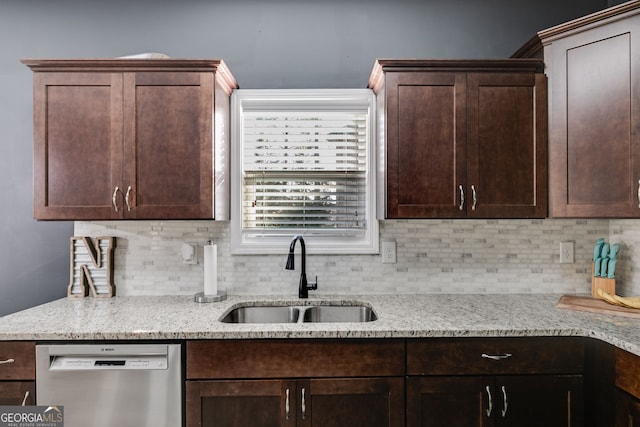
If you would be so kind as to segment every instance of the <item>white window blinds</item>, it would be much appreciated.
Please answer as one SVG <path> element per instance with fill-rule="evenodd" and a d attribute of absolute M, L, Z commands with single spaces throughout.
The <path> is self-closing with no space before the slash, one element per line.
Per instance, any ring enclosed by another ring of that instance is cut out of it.
<path fill-rule="evenodd" d="M 231 251 L 235 254 L 280 254 L 287 250 L 294 235 L 304 235 L 307 240 L 307 253 L 342 254 L 378 254 L 379 225 L 375 215 L 376 198 L 375 161 L 375 97 L 370 89 L 238 89 L 232 94 L 231 103 Z"/>
<path fill-rule="evenodd" d="M 273 229 L 338 230 L 342 232 L 362 230 L 367 228 L 367 138 L 368 118 L 366 113 L 345 111 L 332 112 L 294 111 L 244 112 L 242 127 L 243 182 L 242 213 L 243 229 Z"/>

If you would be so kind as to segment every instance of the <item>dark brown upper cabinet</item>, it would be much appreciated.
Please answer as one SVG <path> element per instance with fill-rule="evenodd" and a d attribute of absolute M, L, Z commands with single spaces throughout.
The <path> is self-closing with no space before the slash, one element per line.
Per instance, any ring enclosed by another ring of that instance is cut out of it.
<path fill-rule="evenodd" d="M 632 1 L 540 32 L 516 53 L 515 57 L 544 57 L 550 87 L 549 108 L 550 125 L 549 136 L 549 171 L 550 217 L 640 218 L 640 48 L 640 1 Z"/>
<path fill-rule="evenodd" d="M 97 60 L 38 60 L 21 61 L 33 70 L 34 92 L 34 215 L 36 219 L 51 220 L 176 219 L 228 219 L 228 162 L 230 93 L 238 85 L 222 60 L 129 59 Z"/>
<path fill-rule="evenodd" d="M 504 60 L 377 60 L 368 84 L 377 94 L 379 176 L 378 213 L 383 218 L 544 218 L 547 213 L 547 94 L 542 62 L 534 59 Z"/>

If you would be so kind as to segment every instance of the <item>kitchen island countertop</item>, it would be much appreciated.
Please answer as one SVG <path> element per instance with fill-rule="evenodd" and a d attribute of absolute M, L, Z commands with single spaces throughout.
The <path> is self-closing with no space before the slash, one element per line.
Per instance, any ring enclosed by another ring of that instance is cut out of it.
<path fill-rule="evenodd" d="M 304 301 L 290 295 L 250 296 L 230 296 L 224 301 L 216 303 L 195 303 L 192 296 L 123 296 L 106 299 L 87 298 L 75 300 L 65 298 L 8 315 L 0 318 L 0 340 L 36 340 L 40 341 L 75 340 L 142 340 L 307 338 L 386 338 L 574 336 L 593 337 L 640 356 L 640 320 L 612 315 L 588 313 L 555 308 L 560 294 L 438 294 L 410 295 L 327 295 L 317 294 Z M 235 306 L 261 304 L 288 305 L 317 305 L 329 303 L 346 305 L 361 303 L 371 306 L 379 318 L 374 322 L 351 323 L 231 324 L 219 322 L 221 318 Z"/>

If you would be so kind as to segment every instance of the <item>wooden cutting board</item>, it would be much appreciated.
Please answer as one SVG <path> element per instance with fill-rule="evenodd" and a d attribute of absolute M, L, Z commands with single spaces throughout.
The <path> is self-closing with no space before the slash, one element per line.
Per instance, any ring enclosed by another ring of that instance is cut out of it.
<path fill-rule="evenodd" d="M 559 308 L 575 310 L 605 314 L 609 314 L 640 319 L 640 309 L 627 308 L 613 305 L 602 300 L 590 297 L 570 295 L 563 295 L 555 306 Z"/>

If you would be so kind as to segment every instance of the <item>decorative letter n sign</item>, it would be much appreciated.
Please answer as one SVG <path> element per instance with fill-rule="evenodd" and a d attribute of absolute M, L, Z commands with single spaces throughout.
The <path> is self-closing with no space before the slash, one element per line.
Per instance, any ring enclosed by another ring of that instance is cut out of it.
<path fill-rule="evenodd" d="M 101 298 L 109 298 L 115 296 L 115 286 L 113 282 L 113 252 L 115 245 L 115 237 L 96 237 L 95 242 L 89 237 L 74 237 L 70 238 L 70 281 L 67 291 L 67 298 L 78 299 L 86 297 L 91 289 L 92 297 Z"/>

